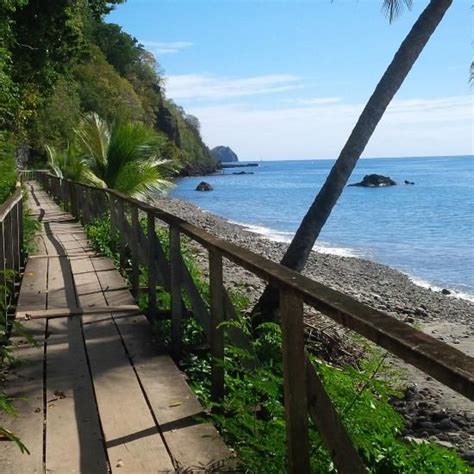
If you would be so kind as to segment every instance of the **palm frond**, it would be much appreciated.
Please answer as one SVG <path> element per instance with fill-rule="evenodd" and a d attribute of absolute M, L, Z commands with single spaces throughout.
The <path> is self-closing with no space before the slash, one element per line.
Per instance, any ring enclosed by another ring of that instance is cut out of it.
<path fill-rule="evenodd" d="M 46 150 L 48 166 L 50 167 L 52 171 L 57 177 L 62 178 L 64 177 L 63 174 L 60 163 L 60 158 L 57 151 L 54 147 L 49 145 L 45 145 L 45 150 Z"/>
<path fill-rule="evenodd" d="M 92 172 L 97 176 L 103 179 L 104 172 L 107 168 L 107 159 L 111 133 L 109 125 L 95 113 L 84 115 L 79 128 L 75 131 L 79 141 L 79 144 L 83 151 L 88 165 Z"/>
<path fill-rule="evenodd" d="M 68 145 L 66 149 L 58 152 L 53 146 L 46 145 L 45 147 L 49 166 L 55 175 L 61 178 L 65 178 L 79 181 L 83 181 L 86 170 L 86 166 L 84 161 L 76 148 L 72 145 Z"/>
<path fill-rule="evenodd" d="M 413 4 L 413 0 L 383 0 L 382 9 L 385 14 L 388 18 L 390 23 L 402 13 L 405 7 L 409 10 L 411 10 Z"/>
<path fill-rule="evenodd" d="M 177 166 L 173 161 L 160 159 L 160 154 L 167 144 L 165 139 L 153 130 L 139 123 L 127 122 L 118 122 L 110 127 L 95 114 L 90 114 L 84 118 L 77 133 L 89 170 L 84 176 L 87 181 L 98 186 L 111 188 L 136 197 L 150 197 L 154 194 L 164 192 L 170 188 L 172 184 L 169 178 L 177 172 Z"/>

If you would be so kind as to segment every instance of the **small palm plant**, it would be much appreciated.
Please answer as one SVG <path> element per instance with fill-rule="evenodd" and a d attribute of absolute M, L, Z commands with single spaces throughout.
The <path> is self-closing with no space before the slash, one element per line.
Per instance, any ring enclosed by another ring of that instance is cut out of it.
<path fill-rule="evenodd" d="M 161 193 L 169 189 L 172 185 L 170 178 L 177 170 L 176 165 L 169 160 L 159 158 L 166 144 L 166 138 L 158 134 L 153 130 L 139 123 L 129 122 L 120 122 L 110 125 L 94 113 L 85 116 L 82 121 L 80 128 L 76 131 L 79 145 L 83 152 L 85 162 L 90 171 L 89 181 L 98 186 L 112 188 L 130 196 L 142 198 L 153 198 L 157 193 Z"/>
<path fill-rule="evenodd" d="M 70 179 L 76 181 L 83 181 L 87 179 L 87 167 L 85 161 L 80 155 L 78 149 L 72 145 L 70 143 L 64 151 L 58 151 L 55 147 L 47 145 L 45 147 L 48 161 L 48 165 L 57 177 Z"/>

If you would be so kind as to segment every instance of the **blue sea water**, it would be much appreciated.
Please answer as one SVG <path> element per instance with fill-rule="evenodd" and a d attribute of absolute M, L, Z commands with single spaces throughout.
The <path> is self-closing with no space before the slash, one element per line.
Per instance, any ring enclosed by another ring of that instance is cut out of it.
<path fill-rule="evenodd" d="M 474 293 L 474 156 L 458 157 L 385 158 L 360 160 L 349 182 L 358 182 L 365 174 L 376 173 L 389 176 L 401 185 L 385 188 L 347 187 L 333 211 L 316 244 L 317 249 L 330 253 L 360 257 L 388 265 L 409 274 L 415 282 L 433 287 L 451 288 L 472 300 Z M 239 223 L 270 238 L 282 241 L 289 241 L 325 179 L 333 163 L 331 160 L 306 160 L 302 161 L 264 161 L 254 168 L 242 168 L 255 173 L 251 175 L 231 175 L 240 169 L 226 169 L 224 175 L 209 176 L 203 179 L 215 186 L 213 192 L 196 192 L 194 187 L 204 178 L 196 177 L 180 179 L 171 195 L 191 202 L 230 221 Z M 406 179 L 417 184 L 404 185 Z"/>

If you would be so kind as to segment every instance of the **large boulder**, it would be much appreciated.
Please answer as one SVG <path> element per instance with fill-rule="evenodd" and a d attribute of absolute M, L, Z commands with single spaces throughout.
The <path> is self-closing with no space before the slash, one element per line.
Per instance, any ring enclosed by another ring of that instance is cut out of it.
<path fill-rule="evenodd" d="M 222 163 L 234 162 L 238 162 L 238 156 L 229 147 L 225 146 L 217 146 L 210 151 L 212 157 L 216 160 Z"/>
<path fill-rule="evenodd" d="M 199 183 L 195 190 L 198 191 L 209 191 L 213 190 L 213 186 L 210 184 L 206 182 L 203 181 Z"/>
<path fill-rule="evenodd" d="M 397 183 L 390 178 L 382 175 L 374 174 L 365 175 L 362 181 L 358 183 L 349 184 L 349 186 L 370 187 L 384 187 L 396 185 Z"/>

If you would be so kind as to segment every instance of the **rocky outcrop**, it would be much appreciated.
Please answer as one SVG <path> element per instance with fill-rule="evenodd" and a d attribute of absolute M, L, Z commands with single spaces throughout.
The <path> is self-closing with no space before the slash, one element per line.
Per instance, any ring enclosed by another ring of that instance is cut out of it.
<path fill-rule="evenodd" d="M 213 186 L 210 184 L 206 182 L 203 181 L 199 183 L 195 190 L 198 191 L 209 191 L 213 190 Z"/>
<path fill-rule="evenodd" d="M 238 157 L 232 149 L 226 146 L 217 146 L 210 151 L 212 157 L 218 161 L 222 163 L 239 162 Z"/>
<path fill-rule="evenodd" d="M 386 187 L 398 184 L 390 178 L 382 175 L 374 174 L 370 175 L 365 175 L 362 181 L 358 183 L 349 184 L 349 186 L 368 187 Z"/>

